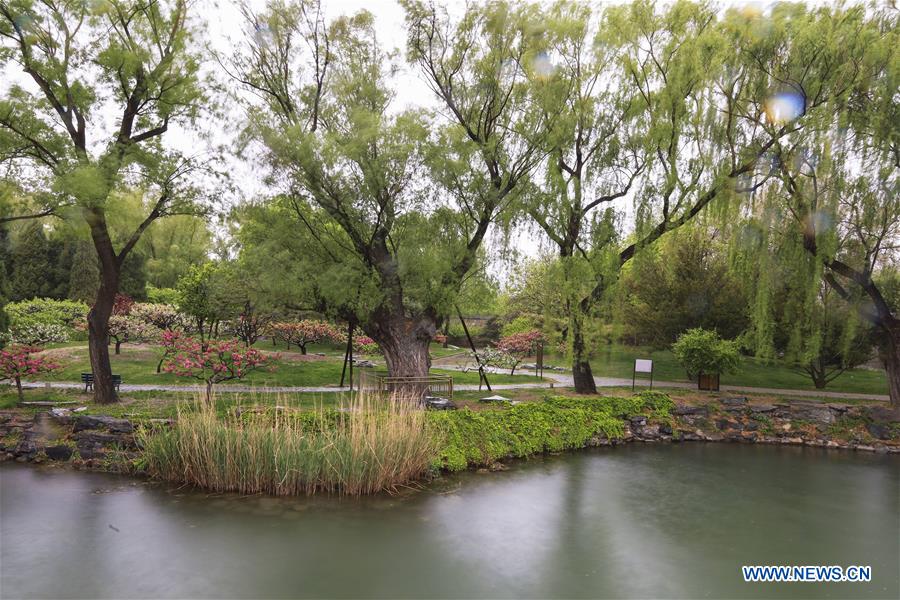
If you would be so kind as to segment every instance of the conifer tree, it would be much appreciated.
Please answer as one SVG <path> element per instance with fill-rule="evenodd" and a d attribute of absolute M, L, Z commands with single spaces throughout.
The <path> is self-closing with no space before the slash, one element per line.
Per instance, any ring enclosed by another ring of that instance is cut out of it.
<path fill-rule="evenodd" d="M 96 296 L 99 286 L 99 278 L 100 274 L 95 251 L 89 242 L 80 240 L 75 243 L 75 251 L 73 257 L 68 290 L 68 297 L 73 300 L 78 300 L 90 304 Z"/>

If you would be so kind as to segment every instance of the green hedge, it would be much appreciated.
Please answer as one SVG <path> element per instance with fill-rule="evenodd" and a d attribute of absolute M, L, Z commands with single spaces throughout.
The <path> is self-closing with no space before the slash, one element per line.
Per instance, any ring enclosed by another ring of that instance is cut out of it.
<path fill-rule="evenodd" d="M 656 419 L 668 419 L 674 402 L 666 395 L 658 392 L 645 392 L 628 398 L 610 397 L 583 398 L 547 397 L 541 402 L 519 404 L 496 410 L 474 411 L 467 409 L 429 413 L 428 424 L 441 439 L 439 455 L 436 460 L 435 467 L 452 471 L 462 470 L 472 466 L 487 465 L 506 457 L 525 457 L 533 454 L 585 447 L 592 437 L 601 432 L 611 439 L 622 437 L 625 417 L 637 414 L 647 414 Z"/>

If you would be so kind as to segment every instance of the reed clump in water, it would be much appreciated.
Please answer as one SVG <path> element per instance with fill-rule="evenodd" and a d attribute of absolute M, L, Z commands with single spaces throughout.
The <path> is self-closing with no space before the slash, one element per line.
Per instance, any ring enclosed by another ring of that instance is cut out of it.
<path fill-rule="evenodd" d="M 146 470 L 153 476 L 169 481 L 193 484 L 212 490 L 280 495 L 295 495 L 322 492 L 356 495 L 387 491 L 420 478 L 429 471 L 437 453 L 436 443 L 426 430 L 426 413 L 413 402 L 399 397 L 385 398 L 360 394 L 345 402 L 338 408 L 318 407 L 312 410 L 268 409 L 237 412 L 224 417 L 217 414 L 213 404 L 198 402 L 195 406 L 179 408 L 177 420 L 171 428 L 141 434 Z M 282 396 L 277 404 L 289 404 Z"/>

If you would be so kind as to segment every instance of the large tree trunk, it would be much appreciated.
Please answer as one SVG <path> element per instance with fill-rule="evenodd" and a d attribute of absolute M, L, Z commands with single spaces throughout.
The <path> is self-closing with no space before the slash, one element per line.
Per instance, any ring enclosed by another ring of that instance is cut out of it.
<path fill-rule="evenodd" d="M 584 316 L 581 303 L 577 302 L 570 302 L 570 317 L 569 330 L 571 339 L 572 361 L 572 369 L 575 391 L 581 394 L 596 394 L 597 390 L 585 346 L 583 328 Z"/>
<path fill-rule="evenodd" d="M 117 286 L 110 288 L 104 280 L 100 286 L 94 305 L 88 313 L 89 349 L 92 370 L 94 377 L 93 389 L 95 402 L 102 404 L 115 403 L 118 399 L 113 385 L 109 349 L 108 322 L 112 312 Z"/>
<path fill-rule="evenodd" d="M 890 329 L 886 326 L 882 327 L 887 330 L 880 341 L 879 346 L 879 355 L 885 367 L 889 387 L 890 403 L 892 409 L 894 413 L 900 416 L 900 322 L 896 322 Z"/>
<path fill-rule="evenodd" d="M 114 249 L 107 227 L 104 213 L 99 208 L 85 208 L 84 213 L 98 257 L 100 268 L 100 283 L 94 304 L 88 314 L 89 352 L 94 380 L 93 386 L 95 403 L 104 404 L 117 402 L 118 398 L 113 385 L 109 351 L 108 323 L 119 287 L 121 262 Z"/>
<path fill-rule="evenodd" d="M 431 361 L 429 353 L 429 345 L 436 332 L 436 324 L 428 318 L 413 318 L 395 315 L 375 317 L 362 329 L 378 343 L 384 355 L 389 376 L 397 377 L 428 378 Z M 426 392 L 427 386 L 422 383 L 411 383 L 407 385 L 397 385 L 394 390 L 403 395 L 418 399 Z"/>

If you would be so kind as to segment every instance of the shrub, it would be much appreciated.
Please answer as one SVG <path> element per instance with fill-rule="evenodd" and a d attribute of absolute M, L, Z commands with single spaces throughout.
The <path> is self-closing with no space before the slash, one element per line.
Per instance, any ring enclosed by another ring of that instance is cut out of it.
<path fill-rule="evenodd" d="M 461 338 L 465 339 L 465 331 L 461 322 L 456 321 L 449 324 L 448 331 L 450 337 L 457 338 Z M 468 330 L 471 336 L 474 338 L 481 336 L 484 332 L 485 327 L 479 324 L 467 323 Z"/>
<path fill-rule="evenodd" d="M 0 351 L 0 380 L 10 379 L 15 382 L 18 394 L 19 402 L 24 401 L 23 391 L 20 378 L 49 372 L 60 367 L 45 357 L 36 355 L 42 351 L 40 347 L 16 345 Z"/>
<path fill-rule="evenodd" d="M 109 319 L 107 326 L 107 332 L 109 336 L 115 343 L 115 354 L 119 355 L 122 343 L 138 342 L 152 342 L 160 337 L 160 330 L 141 319 L 131 315 L 127 315 L 113 314 Z"/>
<path fill-rule="evenodd" d="M 131 308 L 130 315 L 160 330 L 171 330 L 186 331 L 190 326 L 189 318 L 178 312 L 175 306 L 170 304 L 150 303 L 135 303 Z"/>
<path fill-rule="evenodd" d="M 514 374 L 514 372 L 519 363 L 527 357 L 536 353 L 538 345 L 542 343 L 544 338 L 543 334 L 539 331 L 535 330 L 530 330 L 510 335 L 502 338 L 497 342 L 497 349 L 511 357 L 512 361 L 510 375 Z"/>
<path fill-rule="evenodd" d="M 37 298 L 8 304 L 4 308 L 9 317 L 9 332 L 4 336 L 7 341 L 17 344 L 28 346 L 44 346 L 48 344 L 67 342 L 75 333 L 85 330 L 88 305 L 77 301 Z"/>
<path fill-rule="evenodd" d="M 512 368 L 516 363 L 516 359 L 510 355 L 496 348 L 489 346 L 476 353 L 469 351 L 469 358 L 474 361 L 476 365 L 480 362 L 481 366 L 492 368 Z"/>
<path fill-rule="evenodd" d="M 59 300 L 43 298 L 36 298 L 29 300 L 7 304 L 4 308 L 10 320 L 11 327 L 16 325 L 23 326 L 33 324 L 55 325 L 65 328 L 72 328 L 85 320 L 89 307 L 81 302 L 69 300 Z"/>
<path fill-rule="evenodd" d="M 367 336 L 355 336 L 353 343 L 353 348 L 355 353 L 367 355 L 377 354 L 380 353 L 380 347 L 375 340 Z"/>
<path fill-rule="evenodd" d="M 734 341 L 720 339 L 718 332 L 695 328 L 682 333 L 672 347 L 672 351 L 676 358 L 686 370 L 689 378 L 693 380 L 701 373 L 712 374 L 721 374 L 735 371 L 740 363 L 739 344 Z"/>
<path fill-rule="evenodd" d="M 148 284 L 146 290 L 149 303 L 156 304 L 177 305 L 179 301 L 179 295 L 178 291 L 172 288 L 159 288 Z"/>
<path fill-rule="evenodd" d="M 342 334 L 331 324 L 323 321 L 313 320 L 303 320 L 291 322 L 279 322 L 271 323 L 268 327 L 270 334 L 286 343 L 288 347 L 292 344 L 300 348 L 302 354 L 306 355 L 308 343 L 316 343 L 328 339 L 338 341 L 342 340 Z"/>
<path fill-rule="evenodd" d="M 163 343 L 166 347 L 163 370 L 178 376 L 194 378 L 206 382 L 206 400 L 212 402 L 212 389 L 215 384 L 227 381 L 241 379 L 251 372 L 264 368 L 273 369 L 277 356 L 267 355 L 254 348 L 245 348 L 239 340 L 223 340 L 202 342 L 194 338 L 165 332 Z"/>
<path fill-rule="evenodd" d="M 27 346 L 45 346 L 52 343 L 62 343 L 68 341 L 70 337 L 70 329 L 57 324 L 34 323 L 18 323 L 11 326 L 9 332 L 3 334 L 5 340 L 15 344 Z"/>
<path fill-rule="evenodd" d="M 225 328 L 227 332 L 241 340 L 248 347 L 254 345 L 268 328 L 272 319 L 271 315 L 259 312 L 249 300 L 245 304 L 241 312 L 233 319 L 227 322 Z"/>
<path fill-rule="evenodd" d="M 504 325 L 501 330 L 501 335 L 505 337 L 513 336 L 513 335 L 532 331 L 538 328 L 539 326 L 537 319 L 530 315 L 520 315 Z"/>
<path fill-rule="evenodd" d="M 211 404 L 203 403 L 194 411 L 180 409 L 175 426 L 154 432 L 144 429 L 140 433 L 146 467 L 150 475 L 166 480 L 192 484 L 220 492 L 230 491 L 248 494 L 262 493 L 288 495 L 321 491 L 353 495 L 393 490 L 426 474 L 435 459 L 435 443 L 425 426 L 426 413 L 409 402 L 397 399 L 379 400 L 359 395 L 344 410 L 320 409 L 314 412 L 296 413 L 287 410 L 243 412 L 240 416 L 219 417 Z"/>
<path fill-rule="evenodd" d="M 359 494 L 390 490 L 423 476 L 433 469 L 461 470 L 470 467 L 491 464 L 500 459 L 584 447 L 599 433 L 612 440 L 624 435 L 624 417 L 642 413 L 667 419 L 673 403 L 667 395 L 657 392 L 646 392 L 630 397 L 596 397 L 592 398 L 546 397 L 544 401 L 481 411 L 421 411 L 414 403 L 397 398 L 382 400 L 358 394 L 347 406 L 301 411 L 287 409 L 247 410 L 221 417 L 211 403 L 201 403 L 192 410 L 180 406 L 174 427 L 139 433 L 148 472 L 157 478 L 202 486 L 214 490 L 247 493 L 297 494 L 320 491 Z M 290 404 L 280 397 L 276 404 L 283 406 Z"/>
<path fill-rule="evenodd" d="M 667 395 L 655 391 L 627 398 L 607 397 L 586 398 L 548 397 L 543 402 L 521 404 L 498 410 L 471 411 L 467 409 L 429 413 L 429 426 L 438 441 L 440 450 L 436 463 L 437 467 L 453 471 L 464 469 L 471 466 L 487 465 L 506 457 L 524 457 L 536 453 L 585 447 L 594 436 L 602 434 L 611 439 L 622 437 L 624 430 L 624 417 L 645 412 L 658 419 L 668 419 L 673 403 Z"/>

